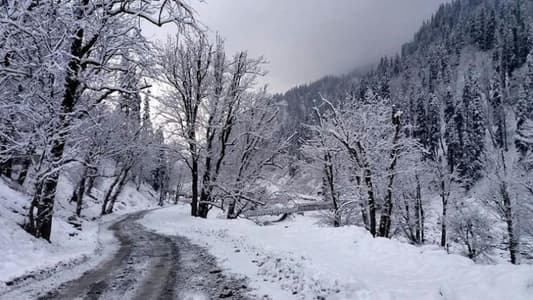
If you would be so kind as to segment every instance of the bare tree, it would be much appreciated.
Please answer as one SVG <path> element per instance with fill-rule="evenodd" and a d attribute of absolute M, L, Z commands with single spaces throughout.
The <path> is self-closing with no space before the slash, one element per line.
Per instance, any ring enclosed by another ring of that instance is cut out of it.
<path fill-rule="evenodd" d="M 316 108 L 320 120 L 319 125 L 314 127 L 314 131 L 319 135 L 330 136 L 337 143 L 339 151 L 343 153 L 351 164 L 350 172 L 359 195 L 363 196 L 364 201 L 362 212 L 363 221 L 371 234 L 386 237 L 390 237 L 391 220 L 393 209 L 394 194 L 393 193 L 397 162 L 404 153 L 408 153 L 417 144 L 404 137 L 401 128 L 401 113 L 393 108 L 387 100 L 379 98 L 369 90 L 366 95 L 365 99 L 352 99 L 345 104 L 336 106 L 326 99 L 322 99 L 322 106 Z M 381 208 L 381 218 L 379 228 L 377 222 L 378 204 Z M 339 205 L 346 208 L 353 200 Z M 324 162 L 331 161 L 331 153 L 328 159 Z M 382 159 L 389 156 L 389 160 Z"/>
<path fill-rule="evenodd" d="M 210 86 L 210 73 L 212 61 L 212 46 L 203 34 L 196 35 L 189 32 L 185 32 L 173 38 L 169 37 L 165 45 L 159 49 L 157 56 L 158 68 L 157 80 L 161 81 L 166 87 L 165 95 L 160 100 L 163 107 L 161 114 L 167 125 L 167 129 L 174 137 L 179 139 L 188 145 L 186 162 L 191 172 L 192 182 L 191 186 L 192 190 L 191 215 L 198 216 L 198 210 L 200 175 L 200 166 L 201 114 L 202 105 L 208 98 Z"/>
<path fill-rule="evenodd" d="M 236 115 L 236 121 L 231 139 L 232 146 L 229 151 L 225 164 L 225 168 L 221 171 L 221 175 L 214 190 L 218 192 L 219 198 L 229 200 L 227 207 L 227 218 L 235 218 L 248 209 L 260 205 L 264 205 L 269 199 L 270 195 L 266 190 L 265 185 L 271 184 L 267 177 L 277 170 L 281 168 L 284 163 L 284 154 L 289 145 L 291 138 L 285 139 L 279 135 L 277 120 L 278 108 L 273 97 L 266 95 L 265 91 L 257 93 L 250 93 L 243 95 L 248 100 L 241 102 L 241 109 Z"/>
<path fill-rule="evenodd" d="M 264 131 L 265 127 L 273 124 L 277 109 L 274 105 L 266 112 L 265 100 L 269 99 L 264 92 L 252 93 L 257 76 L 262 75 L 261 66 L 264 62 L 262 58 L 249 59 L 246 52 L 239 52 L 231 59 L 227 59 L 222 40 L 218 37 L 214 45 L 203 35 L 195 35 L 185 32 L 175 38 L 171 39 L 160 49 L 158 57 L 160 71 L 157 77 L 167 88 L 161 99 L 162 108 L 160 114 L 166 124 L 171 137 L 187 145 L 185 160 L 191 172 L 192 205 L 191 212 L 192 216 L 206 217 L 213 206 L 221 206 L 219 202 L 221 193 L 230 198 L 238 189 L 227 185 L 242 183 L 245 172 L 253 165 L 250 161 L 256 159 L 255 153 L 260 151 L 259 146 L 269 135 Z M 224 172 L 226 178 L 233 178 L 233 174 L 227 174 L 227 170 L 239 170 L 237 174 L 238 180 L 231 184 L 226 180 L 219 180 Z M 243 142 L 249 143 L 249 147 L 238 162 L 234 160 Z M 256 132 L 251 131 L 244 125 L 252 113 L 258 118 L 249 124 Z M 235 203 L 246 197 L 242 194 L 229 203 Z M 256 175 L 248 174 L 248 180 L 255 180 Z M 259 132 L 266 136 L 260 139 Z"/>

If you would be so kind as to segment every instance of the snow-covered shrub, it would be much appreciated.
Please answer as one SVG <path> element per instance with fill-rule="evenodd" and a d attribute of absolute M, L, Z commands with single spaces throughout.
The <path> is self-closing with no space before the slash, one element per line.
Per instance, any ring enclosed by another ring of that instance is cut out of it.
<path fill-rule="evenodd" d="M 468 199 L 468 202 L 458 203 L 455 210 L 451 215 L 449 222 L 450 232 L 452 240 L 456 242 L 461 247 L 461 251 L 470 258 L 474 260 L 478 260 L 488 256 L 491 252 L 493 248 L 494 239 L 491 227 L 490 219 L 485 212 L 476 206 L 473 199 Z"/>

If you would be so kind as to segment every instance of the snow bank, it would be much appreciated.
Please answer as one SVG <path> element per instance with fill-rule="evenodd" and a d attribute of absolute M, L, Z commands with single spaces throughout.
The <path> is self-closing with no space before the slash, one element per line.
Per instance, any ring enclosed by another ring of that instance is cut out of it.
<path fill-rule="evenodd" d="M 136 191 L 133 186 L 127 186 L 117 201 L 116 212 L 102 219 L 96 219 L 99 213 L 99 205 L 86 196 L 86 208 L 82 213 L 84 217 L 75 219 L 75 223 L 81 225 L 81 230 L 75 228 L 67 219 L 74 214 L 75 208 L 74 204 L 69 204 L 66 199 L 71 195 L 72 187 L 66 178 L 60 180 L 52 229 L 51 243 L 35 238 L 22 229 L 20 225 L 24 223 L 26 213 L 30 203 L 30 196 L 22 192 L 23 188 L 14 183 L 8 182 L 0 178 L 0 233 L 0 292 L 9 288 L 15 279 L 26 276 L 30 278 L 42 277 L 61 269 L 87 262 L 92 259 L 102 260 L 113 254 L 113 247 L 107 247 L 113 239 L 111 234 L 107 229 L 107 225 L 121 216 L 129 212 L 146 209 L 155 205 L 155 200 L 148 201 L 147 196 Z M 103 254 L 102 250 L 104 243 L 108 249 Z"/>
<path fill-rule="evenodd" d="M 251 221 L 241 220 L 228 221 L 215 218 L 205 220 L 189 217 L 189 206 L 181 205 L 156 211 L 146 216 L 142 222 L 147 227 L 165 234 L 186 236 L 196 243 L 208 247 L 213 254 L 219 258 L 223 266 L 233 272 L 247 275 L 251 280 L 252 286 L 257 289 L 257 296 L 268 295 L 273 299 L 410 299 L 447 299 L 452 300 L 495 299 L 531 300 L 533 293 L 533 266 L 514 266 L 509 264 L 493 265 L 477 265 L 466 258 L 456 255 L 448 255 L 437 247 L 416 247 L 393 240 L 372 238 L 364 229 L 354 226 L 339 228 L 317 226 L 315 218 L 298 216 L 294 221 L 268 226 L 258 226 Z"/>
<path fill-rule="evenodd" d="M 53 243 L 49 243 L 41 239 L 36 239 L 18 226 L 24 222 L 24 208 L 29 206 L 30 197 L 8 187 L 4 181 L 0 181 L 0 225 L 2 229 L 0 233 L 0 252 L 2 256 L 0 263 L 0 282 L 6 282 L 31 270 L 49 267 L 63 261 L 80 258 L 96 249 L 96 244 L 98 228 L 97 224 L 88 224 L 81 232 L 75 229 L 61 218 L 54 218 L 52 230 Z"/>

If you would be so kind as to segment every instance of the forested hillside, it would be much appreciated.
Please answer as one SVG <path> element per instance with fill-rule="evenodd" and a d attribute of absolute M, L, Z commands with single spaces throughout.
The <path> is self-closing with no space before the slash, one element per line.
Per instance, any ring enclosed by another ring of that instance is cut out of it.
<path fill-rule="evenodd" d="M 511 261 L 518 264 L 521 253 L 530 258 L 533 217 L 532 131 L 533 127 L 533 64 L 531 23 L 533 19 L 532 2 L 517 0 L 461 0 L 442 5 L 430 20 L 424 23 L 411 42 L 404 45 L 400 54 L 382 59 L 371 72 L 364 75 L 350 75 L 324 79 L 306 86 L 295 88 L 278 97 L 287 103 L 287 114 L 298 120 L 284 121 L 287 134 L 300 133 L 298 145 L 301 154 L 315 162 L 315 167 L 322 168 L 323 194 L 339 209 L 335 215 L 335 224 L 351 223 L 362 224 L 375 236 L 401 236 L 416 244 L 437 243 L 454 251 L 462 251 L 474 259 L 498 249 L 507 249 Z"/>

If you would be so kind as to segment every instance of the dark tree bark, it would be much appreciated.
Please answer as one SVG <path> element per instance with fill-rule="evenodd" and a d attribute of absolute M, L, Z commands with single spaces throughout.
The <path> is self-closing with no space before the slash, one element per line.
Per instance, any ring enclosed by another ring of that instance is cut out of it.
<path fill-rule="evenodd" d="M 24 228 L 28 233 L 33 234 L 36 232 L 36 226 L 34 212 L 35 208 L 37 207 L 42 188 L 42 181 L 38 180 L 37 180 L 34 186 L 34 194 L 32 198 L 32 200 L 30 204 L 28 216 L 28 221 L 25 223 Z"/>
<path fill-rule="evenodd" d="M 78 192 L 77 192 L 79 188 L 79 182 L 74 188 L 71 196 L 69 200 L 69 204 L 74 203 L 72 202 L 77 202 L 77 200 Z"/>
<path fill-rule="evenodd" d="M 424 238 L 425 232 L 425 227 L 424 225 L 425 221 L 423 205 L 422 201 L 421 188 L 420 182 L 417 174 L 416 177 L 416 183 L 417 181 L 415 200 L 415 220 L 416 224 L 415 231 L 415 239 L 417 244 L 423 244 L 425 237 Z"/>
<path fill-rule="evenodd" d="M 397 111 L 393 109 L 392 123 L 394 127 L 394 134 L 392 142 L 392 147 L 390 157 L 390 164 L 387 170 L 388 172 L 388 178 L 387 189 L 385 197 L 384 206 L 380 221 L 379 236 L 384 237 L 390 237 L 391 222 L 393 206 L 393 185 L 395 177 L 395 169 L 397 164 L 398 158 L 398 143 L 400 138 L 401 128 L 401 120 L 400 116 Z"/>
<path fill-rule="evenodd" d="M 73 194 L 73 197 L 76 203 L 76 215 L 80 218 L 83 204 L 83 198 L 85 189 L 86 181 L 87 181 L 88 167 L 83 167 L 83 171 L 80 182 L 78 184 L 75 190 L 74 189 L 75 197 Z"/>
<path fill-rule="evenodd" d="M 211 143 L 208 143 L 208 156 L 205 162 L 205 168 L 203 176 L 203 181 L 201 189 L 199 202 L 198 205 L 198 216 L 202 218 L 207 218 L 208 212 L 209 211 L 208 204 L 210 201 L 210 195 L 212 190 L 211 185 L 212 187 L 211 176 L 211 159 L 210 157 Z"/>
<path fill-rule="evenodd" d="M 236 206 L 236 201 L 235 199 L 231 199 L 228 206 L 227 217 L 229 219 L 236 219 L 237 217 L 235 212 Z"/>
<path fill-rule="evenodd" d="M 198 217 L 198 180 L 199 178 L 198 163 L 197 159 L 193 159 L 192 163 L 191 161 L 192 169 L 191 167 L 192 182 L 191 187 L 192 185 L 192 191 L 191 210 L 191 215 L 196 217 L 197 215 Z"/>
<path fill-rule="evenodd" d="M 441 231 L 441 236 L 440 243 L 441 247 L 446 248 L 447 244 L 447 213 L 448 197 L 445 190 L 445 181 L 443 178 L 441 181 L 441 192 L 442 210 Z"/>
<path fill-rule="evenodd" d="M 504 215 L 506 226 L 508 238 L 508 248 L 510 255 L 510 259 L 512 264 L 519 264 L 519 258 L 518 260 L 519 252 L 519 243 L 515 231 L 515 226 L 513 216 L 512 205 L 510 196 L 507 189 L 507 185 L 504 181 L 500 187 L 501 197 L 502 195 L 503 201 Z"/>
<path fill-rule="evenodd" d="M 65 89 L 61 105 L 60 113 L 58 120 L 57 137 L 52 141 L 51 156 L 50 160 L 52 165 L 61 165 L 62 160 L 65 147 L 68 129 L 71 124 L 70 116 L 74 109 L 75 102 L 80 84 L 78 74 L 81 68 L 80 61 L 84 54 L 83 47 L 84 29 L 80 27 L 76 32 L 70 48 L 71 57 L 68 66 L 65 78 Z M 34 236 L 43 238 L 50 241 L 54 203 L 59 176 L 59 170 L 52 170 L 51 174 L 43 179 L 42 192 L 36 202 L 37 208 L 37 216 L 35 220 Z M 80 9 L 76 11 L 76 18 L 82 20 L 84 11 L 88 4 L 89 0 L 82 0 Z"/>
<path fill-rule="evenodd" d="M 361 216 L 364 225 L 367 230 L 370 230 L 369 225 L 369 220 L 367 208 L 363 202 L 360 202 L 360 206 Z M 360 176 L 356 176 L 355 178 L 357 187 L 360 187 L 361 185 L 361 178 Z"/>
<path fill-rule="evenodd" d="M 113 192 L 115 188 L 119 183 L 121 179 L 123 170 L 117 177 L 116 176 L 110 186 L 106 192 L 101 209 L 101 215 L 105 215 L 107 211 L 107 207 Z"/>
<path fill-rule="evenodd" d="M 128 167 L 123 173 L 123 175 L 118 183 L 117 187 L 116 188 L 113 192 L 109 200 L 109 205 L 106 210 L 106 214 L 111 214 L 113 211 L 115 202 L 122 191 L 127 181 L 131 167 Z"/>
<path fill-rule="evenodd" d="M 237 219 L 245 210 L 250 202 L 246 201 L 245 200 L 244 204 L 239 207 L 239 209 L 237 209 L 237 205 L 238 201 L 237 199 L 231 199 L 229 204 L 228 207 L 227 219 Z"/>
<path fill-rule="evenodd" d="M 90 195 L 92 194 L 92 191 L 94 187 L 97 176 L 97 169 L 93 167 L 88 167 L 88 171 L 86 183 L 85 188 L 85 194 Z"/>
<path fill-rule="evenodd" d="M 202 185 L 200 193 L 200 198 L 198 208 L 198 216 L 206 219 L 209 211 L 207 204 L 209 200 L 213 182 L 211 181 L 212 163 L 212 157 L 213 144 L 215 136 L 214 123 L 213 125 L 215 114 L 216 116 L 216 110 L 210 114 L 208 121 L 208 127 L 206 133 L 207 144 L 206 149 L 207 155 L 205 159 L 204 172 L 202 178 Z"/>
<path fill-rule="evenodd" d="M 203 191 L 200 195 L 200 200 L 198 206 L 198 216 L 202 218 L 207 218 L 209 210 L 210 196 Z"/>
<path fill-rule="evenodd" d="M 364 171 L 364 179 L 367 191 L 367 203 L 369 214 L 369 226 L 370 232 L 375 238 L 376 234 L 376 202 L 372 177 L 372 174 L 368 166 Z"/>
<path fill-rule="evenodd" d="M 17 183 L 18 183 L 21 185 L 23 185 L 26 180 L 27 176 L 28 173 L 31 166 L 31 158 L 23 158 L 21 162 L 21 170 L 17 179 Z"/>
<path fill-rule="evenodd" d="M 416 239 L 415 234 L 413 230 L 413 226 L 411 226 L 411 218 L 410 211 L 409 198 L 405 197 L 404 198 L 404 208 L 405 212 L 404 219 L 406 226 L 403 227 L 405 233 L 409 239 L 410 241 L 415 242 Z"/>
<path fill-rule="evenodd" d="M 504 178 L 500 183 L 500 193 L 502 198 L 502 202 L 503 216 L 506 226 L 508 238 L 508 248 L 510 255 L 510 259 L 512 264 L 519 264 L 519 237 L 517 233 L 515 228 L 513 206 L 510 193 L 509 195 L 508 185 Z M 500 153 L 503 166 L 503 170 L 504 174 L 507 174 L 507 167 L 505 161 L 504 152 L 503 149 Z"/>
<path fill-rule="evenodd" d="M 164 203 L 166 198 L 166 191 L 165 189 L 161 189 L 159 195 L 159 200 L 158 205 L 162 207 L 163 205 L 164 207 Z"/>
<path fill-rule="evenodd" d="M 335 182 L 334 171 L 331 154 L 329 151 L 327 151 L 324 158 L 325 162 L 324 168 L 326 185 L 327 191 L 334 207 L 334 227 L 340 227 L 340 215 L 338 210 L 339 206 L 337 196 L 337 192 L 335 188 Z M 328 199 L 327 198 L 327 194 L 323 195 Z"/>
<path fill-rule="evenodd" d="M 2 163 L 0 163 L 0 175 L 3 175 L 7 177 L 7 178 L 11 178 L 12 174 L 12 159 L 8 159 Z"/>

